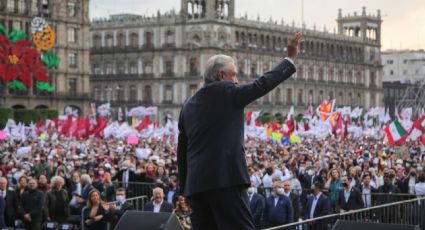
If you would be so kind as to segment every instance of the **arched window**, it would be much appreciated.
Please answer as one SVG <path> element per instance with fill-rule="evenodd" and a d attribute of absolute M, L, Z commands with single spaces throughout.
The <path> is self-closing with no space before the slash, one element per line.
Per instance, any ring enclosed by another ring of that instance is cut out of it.
<path fill-rule="evenodd" d="M 93 46 L 96 48 L 100 48 L 101 46 L 101 36 L 97 34 L 93 36 Z"/>
<path fill-rule="evenodd" d="M 126 43 L 125 35 L 121 33 L 119 35 L 118 33 L 117 40 L 117 46 L 119 47 L 123 47 L 127 44 Z"/>
<path fill-rule="evenodd" d="M 138 34 L 133 32 L 132 34 L 131 32 L 130 39 L 130 46 L 133 47 L 139 47 L 139 38 Z"/>
<path fill-rule="evenodd" d="M 107 34 L 105 39 L 106 47 L 112 47 L 113 45 L 113 36 L 111 34 Z"/>
<path fill-rule="evenodd" d="M 131 85 L 129 89 L 129 93 L 128 97 L 129 101 L 133 102 L 137 101 L 137 90 L 136 86 L 132 85 L 132 87 Z"/>
<path fill-rule="evenodd" d="M 144 85 L 143 98 L 144 102 L 147 103 L 152 103 L 152 90 L 150 85 L 146 85 L 145 87 Z"/>
<path fill-rule="evenodd" d="M 174 44 L 174 36 L 172 31 L 170 30 L 169 29 L 166 33 L 166 43 L 169 44 Z"/>
<path fill-rule="evenodd" d="M 288 88 L 287 90 L 286 101 L 287 104 L 292 104 L 292 89 Z"/>

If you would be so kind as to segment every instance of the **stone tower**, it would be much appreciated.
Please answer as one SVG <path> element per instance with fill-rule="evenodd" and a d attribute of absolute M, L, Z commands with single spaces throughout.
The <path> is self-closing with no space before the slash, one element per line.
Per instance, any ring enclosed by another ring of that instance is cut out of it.
<path fill-rule="evenodd" d="M 340 8 L 339 11 L 337 20 L 338 26 L 338 33 L 353 37 L 360 37 L 363 41 L 375 44 L 380 46 L 381 42 L 381 26 L 382 22 L 380 10 L 377 11 L 377 15 L 366 15 L 366 7 L 363 7 L 361 15 L 358 15 L 356 11 L 353 16 L 349 14 L 345 16 L 342 15 L 342 11 Z"/>
<path fill-rule="evenodd" d="M 235 0 L 181 0 L 181 12 L 183 16 L 186 21 L 210 20 L 233 21 L 235 14 Z"/>

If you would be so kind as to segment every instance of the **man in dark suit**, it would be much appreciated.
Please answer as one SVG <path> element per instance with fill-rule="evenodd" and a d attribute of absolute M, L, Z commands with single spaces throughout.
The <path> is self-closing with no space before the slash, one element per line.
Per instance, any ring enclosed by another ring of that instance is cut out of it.
<path fill-rule="evenodd" d="M 122 216 L 126 211 L 134 209 L 133 205 L 126 201 L 126 196 L 125 189 L 123 188 L 118 188 L 116 192 L 116 203 L 110 205 L 108 214 L 109 218 L 111 221 L 111 229 L 114 229 L 115 226 Z"/>
<path fill-rule="evenodd" d="M 324 216 L 330 214 L 331 210 L 330 201 L 328 197 L 322 193 L 323 186 L 324 185 L 319 182 L 315 182 L 312 187 L 312 195 L 308 198 L 307 207 L 307 211 L 305 214 L 305 219 L 312 219 L 317 217 Z M 320 230 L 328 229 L 325 226 L 329 223 L 326 221 L 320 221 L 320 220 L 312 223 L 309 229 Z"/>
<path fill-rule="evenodd" d="M 343 184 L 342 182 L 343 189 L 339 191 L 339 206 L 340 210 L 345 211 L 360 209 L 364 207 L 364 205 L 361 193 L 359 189 L 355 187 L 352 187 L 352 179 L 346 176 L 345 175 L 342 179 Z"/>
<path fill-rule="evenodd" d="M 162 212 L 173 212 L 174 207 L 173 206 L 173 205 L 164 200 L 164 193 L 162 188 L 158 187 L 157 187 L 153 189 L 153 201 L 147 203 L 144 208 L 144 211 L 148 211 L 157 213 Z"/>
<path fill-rule="evenodd" d="M 40 190 L 37 189 L 37 179 L 33 178 L 29 180 L 29 189 L 23 193 L 21 201 L 23 212 L 23 217 L 26 229 L 31 230 L 40 230 L 41 228 L 43 211 L 44 209 L 44 193 Z"/>
<path fill-rule="evenodd" d="M 123 187 L 128 191 L 126 192 L 132 192 L 131 190 L 131 186 L 129 186 L 130 181 L 131 182 L 135 182 L 137 181 L 137 177 L 135 173 L 131 170 L 129 169 L 130 167 L 130 162 L 128 161 L 124 161 L 122 164 L 122 168 L 116 174 L 112 179 L 112 181 L 118 180 L 118 181 L 121 185 Z"/>
<path fill-rule="evenodd" d="M 251 185 L 247 190 L 248 197 L 250 205 L 250 209 L 253 219 L 254 224 L 256 229 L 262 229 L 261 220 L 264 208 L 264 197 L 254 191 L 256 190 L 254 185 Z"/>
<path fill-rule="evenodd" d="M 0 177 L 0 196 L 4 201 L 4 203 L 5 207 L 3 215 L 4 214 L 5 225 L 9 227 L 14 227 L 15 225 L 14 221 L 17 219 L 18 204 L 16 196 L 15 191 L 6 189 L 8 188 L 8 182 L 6 178 L 4 177 Z"/>
<path fill-rule="evenodd" d="M 368 208 L 375 205 L 375 198 L 372 194 L 377 192 L 377 189 L 375 188 L 370 184 L 371 180 L 371 175 L 367 173 L 363 177 L 363 182 L 360 187 L 360 192 L 361 192 L 364 205 L 364 208 Z"/>
<path fill-rule="evenodd" d="M 293 209 L 293 222 L 297 222 L 299 221 L 301 206 L 300 199 L 299 195 L 296 194 L 292 192 L 292 185 L 290 181 L 288 180 L 283 183 L 285 194 L 291 201 L 291 202 Z"/>
<path fill-rule="evenodd" d="M 264 213 L 264 217 L 267 227 L 273 227 L 282 225 L 287 224 L 293 222 L 293 208 L 290 200 L 286 195 L 285 197 L 284 187 L 283 183 L 279 181 L 280 182 L 275 182 L 274 187 L 274 194 L 266 199 L 265 209 Z"/>
<path fill-rule="evenodd" d="M 296 71 L 293 61 L 298 55 L 298 47 L 302 41 L 302 35 L 297 33 L 288 46 L 288 57 L 283 60 L 273 69 L 250 84 L 239 85 L 237 77 L 235 62 L 231 57 L 224 55 L 215 55 L 206 62 L 204 77 L 204 86 L 185 102 L 181 111 L 179 119 L 179 133 L 177 153 L 180 186 L 185 196 L 189 197 L 193 212 L 191 220 L 194 229 L 255 229 L 250 212 L 246 190 L 250 183 L 244 151 L 244 108 L 253 101 L 265 95 L 291 76 Z"/>
<path fill-rule="evenodd" d="M 177 199 L 180 195 L 180 190 L 178 187 L 178 182 L 177 177 L 173 175 L 169 177 L 169 186 L 167 187 L 166 198 L 167 202 L 173 204 L 175 207 Z"/>

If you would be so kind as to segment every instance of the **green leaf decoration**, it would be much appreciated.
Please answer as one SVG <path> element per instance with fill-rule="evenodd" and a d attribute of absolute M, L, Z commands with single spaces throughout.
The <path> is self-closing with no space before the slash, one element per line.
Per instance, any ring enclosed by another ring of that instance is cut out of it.
<path fill-rule="evenodd" d="M 27 88 L 23 82 L 16 80 L 9 82 L 7 86 L 10 90 L 11 89 L 26 90 Z"/>
<path fill-rule="evenodd" d="M 15 43 L 20 40 L 23 39 L 27 38 L 27 36 L 25 32 L 21 30 L 12 29 L 14 30 L 9 34 L 8 38 L 11 42 Z"/>
<path fill-rule="evenodd" d="M 57 69 L 59 67 L 60 61 L 61 60 L 59 56 L 50 49 L 45 53 L 47 54 L 42 57 L 42 60 L 49 69 L 51 68 L 55 68 Z"/>
<path fill-rule="evenodd" d="M 8 32 L 4 25 L 2 24 L 0 24 L 0 33 L 7 37 L 8 36 Z"/>
<path fill-rule="evenodd" d="M 51 85 L 47 82 L 38 82 L 36 83 L 37 89 L 42 90 L 44 90 L 50 92 L 54 91 L 55 87 Z"/>

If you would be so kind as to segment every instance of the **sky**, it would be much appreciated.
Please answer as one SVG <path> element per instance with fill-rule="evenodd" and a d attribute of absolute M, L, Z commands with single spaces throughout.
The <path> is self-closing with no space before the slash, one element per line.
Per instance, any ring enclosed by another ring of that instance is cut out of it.
<path fill-rule="evenodd" d="M 352 14 L 356 11 L 359 15 L 365 5 L 367 14 L 376 14 L 378 9 L 380 9 L 383 22 L 382 27 L 382 50 L 395 49 L 425 49 L 425 0 L 406 0 L 402 1 L 398 0 L 236 0 L 236 16 L 241 17 L 246 15 L 251 19 L 256 19 L 258 14 L 263 22 L 272 18 L 280 23 L 282 18 L 286 24 L 291 24 L 293 20 L 296 25 L 301 25 L 301 17 L 302 1 L 304 1 L 304 20 L 308 28 L 312 28 L 315 24 L 318 30 L 323 30 L 324 26 L 330 31 L 337 27 L 336 21 L 338 9 L 342 9 L 343 15 Z M 158 8 L 162 13 L 173 9 L 179 12 L 180 8 L 180 0 L 90 0 L 90 17 L 106 17 L 111 14 L 128 13 L 151 15 L 156 14 Z"/>

